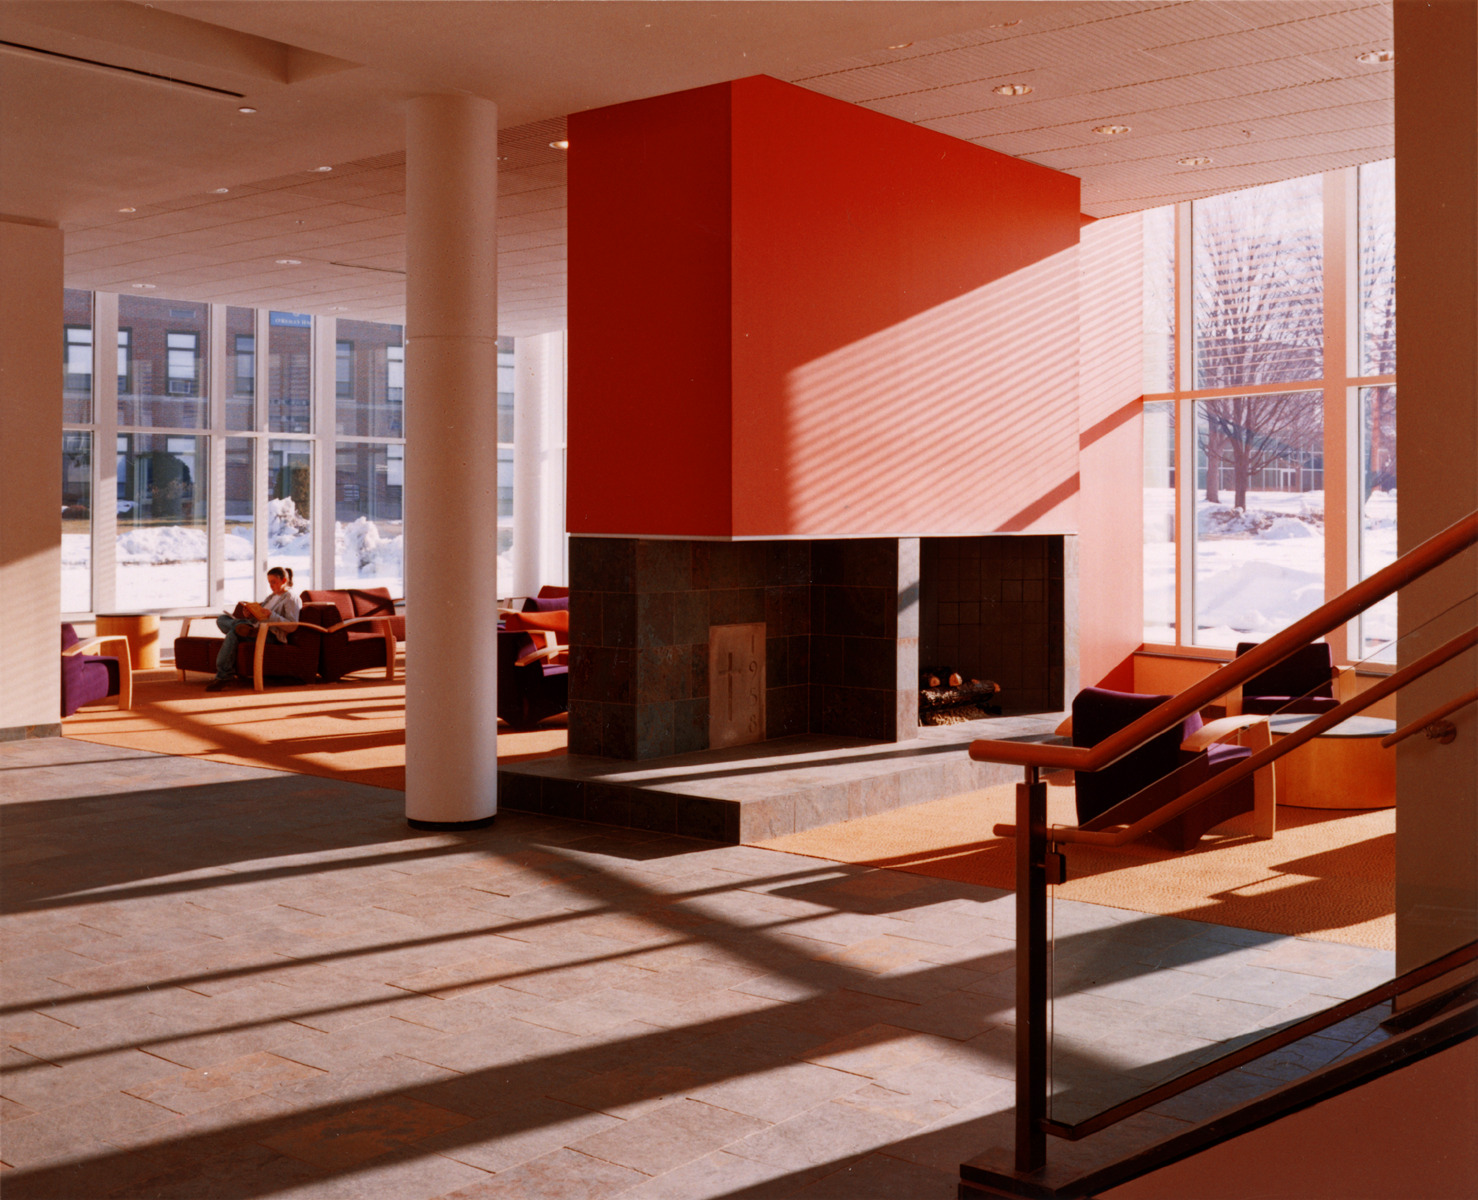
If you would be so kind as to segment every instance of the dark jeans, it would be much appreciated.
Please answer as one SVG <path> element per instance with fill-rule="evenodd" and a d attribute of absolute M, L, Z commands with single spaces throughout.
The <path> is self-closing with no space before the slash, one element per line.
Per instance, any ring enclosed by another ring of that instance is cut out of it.
<path fill-rule="evenodd" d="M 216 669 L 216 680 L 226 680 L 236 675 L 237 648 L 242 638 L 237 627 L 245 627 L 254 631 L 255 627 L 251 621 L 241 621 L 231 615 L 223 614 L 216 618 L 217 627 L 225 634 L 224 642 L 217 656 Z"/>

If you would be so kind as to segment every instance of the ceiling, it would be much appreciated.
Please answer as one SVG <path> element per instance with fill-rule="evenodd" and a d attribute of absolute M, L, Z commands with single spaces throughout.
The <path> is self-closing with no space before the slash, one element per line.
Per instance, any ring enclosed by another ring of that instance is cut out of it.
<path fill-rule="evenodd" d="M 1359 55 L 1393 48 L 1389 0 L 1030 0 L 935 3 L 928 0 L 629 0 L 430 0 L 155 0 L 0 0 L 0 217 L 63 227 L 68 286 L 400 322 L 404 316 L 404 115 L 407 99 L 431 91 L 462 91 L 496 100 L 500 113 L 499 332 L 520 337 L 565 325 L 565 151 L 552 148 L 572 112 L 761 73 L 1080 177 L 1084 212 L 1099 218 L 1393 155 L 1393 63 L 1359 61 Z M 995 93 L 1007 83 L 1032 89 L 1018 96 Z"/>

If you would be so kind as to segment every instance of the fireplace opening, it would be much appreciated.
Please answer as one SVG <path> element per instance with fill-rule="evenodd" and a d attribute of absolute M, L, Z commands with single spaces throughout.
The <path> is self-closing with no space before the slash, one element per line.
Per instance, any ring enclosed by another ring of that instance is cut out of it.
<path fill-rule="evenodd" d="M 938 678 L 940 668 L 960 677 L 966 688 L 972 679 L 994 684 L 988 707 L 1008 716 L 1061 710 L 1064 704 L 1066 652 L 1064 616 L 1064 537 L 1047 535 L 998 535 L 994 536 L 924 538 L 920 540 L 919 659 Z M 921 680 L 921 723 L 929 715 Z"/>

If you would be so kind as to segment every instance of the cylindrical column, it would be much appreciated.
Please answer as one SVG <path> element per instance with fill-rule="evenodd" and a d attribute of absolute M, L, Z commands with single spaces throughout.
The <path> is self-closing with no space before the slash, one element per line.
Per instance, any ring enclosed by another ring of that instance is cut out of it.
<path fill-rule="evenodd" d="M 413 828 L 464 828 L 490 823 L 496 811 L 496 676 L 492 668 L 497 570 L 497 280 L 496 276 L 497 112 L 495 104 L 475 97 L 438 95 L 411 100 L 407 128 L 406 445 L 406 555 L 407 641 L 415 644 L 407 670 L 406 815 Z"/>
<path fill-rule="evenodd" d="M 562 543 L 564 524 L 563 477 L 564 333 L 557 332 L 519 338 L 515 344 L 514 432 L 513 595 L 535 595 L 540 585 L 564 583 Z"/>

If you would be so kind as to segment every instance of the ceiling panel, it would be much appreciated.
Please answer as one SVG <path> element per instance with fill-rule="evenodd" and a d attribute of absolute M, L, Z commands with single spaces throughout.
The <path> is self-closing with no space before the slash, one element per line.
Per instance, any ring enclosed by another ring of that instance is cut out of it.
<path fill-rule="evenodd" d="M 1391 6 L 1382 0 L 1112 0 L 1042 3 L 667 6 L 672 29 L 639 35 L 622 24 L 622 6 L 503 4 L 458 6 L 456 23 L 437 22 L 440 5 L 167 1 L 155 7 L 231 30 L 230 38 L 274 38 L 361 65 L 297 85 L 260 80 L 259 115 L 248 121 L 216 103 L 141 95 L 136 85 L 104 82 L 80 105 L 71 73 L 0 60 L 8 95 L 24 95 L 51 147 L 23 147 L 56 175 L 40 199 L 35 179 L 15 193 L 65 212 L 68 286 L 115 289 L 152 281 L 155 294 L 400 320 L 404 264 L 404 101 L 431 81 L 496 96 L 502 113 L 528 115 L 499 132 L 500 329 L 522 335 L 563 325 L 566 268 L 566 153 L 549 145 L 566 135 L 565 112 L 763 70 L 816 91 L 1080 176 L 1086 213 L 1105 216 L 1389 155 L 1392 142 L 1392 65 L 1359 65 L 1356 54 L 1391 46 Z M 1128 135 L 1104 139 L 1090 131 L 1107 122 L 1132 126 Z M 1031 85 L 1028 96 L 1000 97 L 990 89 L 1007 82 Z M 1210 154 L 1212 165 L 1187 169 L 1175 159 Z M 0 34 L 15 26 L 10 5 L 0 2 Z M 10 121 L 0 135 L 13 140 L 28 132 Z M 671 38 L 657 57 L 653 36 Z"/>

